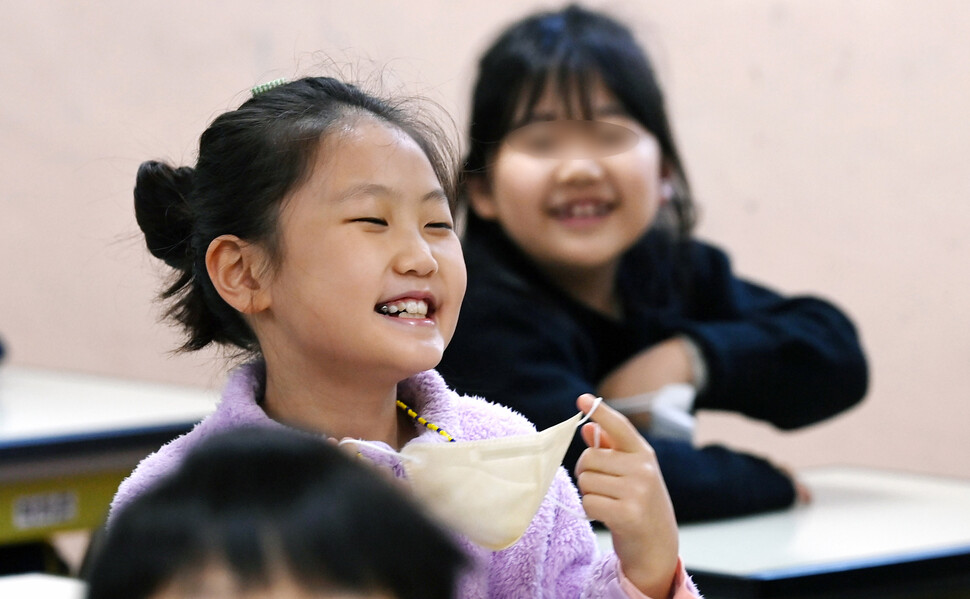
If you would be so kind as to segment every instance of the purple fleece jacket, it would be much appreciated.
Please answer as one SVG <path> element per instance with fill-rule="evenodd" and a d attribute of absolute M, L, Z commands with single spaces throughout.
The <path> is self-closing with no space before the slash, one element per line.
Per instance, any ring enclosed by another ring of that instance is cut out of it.
<path fill-rule="evenodd" d="M 590 524 L 573 516 L 558 506 L 565 506 L 580 514 L 582 510 L 577 491 L 561 467 L 541 506 L 524 536 L 510 548 L 495 552 L 480 547 L 463 538 L 459 542 L 471 558 L 473 566 L 460 582 L 458 598 L 607 598 L 644 597 L 622 575 L 615 553 L 600 557 Z M 197 425 L 192 431 L 170 442 L 143 460 L 119 488 L 111 507 L 112 514 L 177 467 L 188 451 L 205 437 L 240 426 L 286 427 L 268 417 L 256 401 L 265 375 L 261 362 L 240 366 L 231 373 L 216 411 Z M 425 371 L 401 382 L 398 391 L 400 399 L 429 421 L 445 429 L 458 440 L 474 440 L 528 433 L 536 430 L 525 418 L 507 408 L 478 398 L 458 395 L 448 388 L 436 371 Z M 367 451 L 365 446 L 361 451 L 380 466 L 390 467 L 400 478 L 404 472 L 396 456 Z M 699 597 L 695 588 L 681 567 L 672 597 Z M 446 442 L 443 437 L 420 426 L 417 437 L 410 443 L 431 443 Z"/>

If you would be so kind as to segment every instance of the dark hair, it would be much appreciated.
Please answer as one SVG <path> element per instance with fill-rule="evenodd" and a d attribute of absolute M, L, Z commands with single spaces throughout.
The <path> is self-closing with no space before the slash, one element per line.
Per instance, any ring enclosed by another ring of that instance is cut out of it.
<path fill-rule="evenodd" d="M 629 29 L 610 17 L 572 4 L 559 11 L 533 14 L 509 26 L 482 56 L 478 66 L 478 77 L 474 88 L 468 151 L 464 163 L 465 175 L 487 174 L 489 164 L 505 136 L 517 126 L 516 113 L 523 108 L 528 116 L 549 84 L 555 83 L 567 107 L 574 94 L 580 94 L 579 103 L 589 115 L 591 83 L 597 78 L 615 95 L 629 115 L 651 132 L 660 145 L 665 163 L 674 177 L 675 196 L 663 208 L 670 213 L 659 215 L 658 220 L 671 226 L 677 238 L 687 239 L 695 223 L 695 213 L 685 172 L 675 144 L 667 116 L 662 92 L 650 62 Z M 470 212 L 469 221 L 476 217 Z"/>
<path fill-rule="evenodd" d="M 243 428 L 209 438 L 192 451 L 177 470 L 128 504 L 113 518 L 105 536 L 95 550 L 87 573 L 88 599 L 141 599 L 160 591 L 166 584 L 200 574 L 207 566 L 224 565 L 243 589 L 268 588 L 281 571 L 307 590 L 386 591 L 401 599 L 451 599 L 457 579 L 467 559 L 447 533 L 429 520 L 413 501 L 365 466 L 344 455 L 339 449 L 307 434 L 283 430 Z"/>
<path fill-rule="evenodd" d="M 207 273 L 204 256 L 211 241 L 220 235 L 232 234 L 265 247 L 275 267 L 280 258 L 277 222 L 282 200 L 309 176 L 322 139 L 340 123 L 367 114 L 404 131 L 420 146 L 428 158 L 453 207 L 454 203 L 456 172 L 452 148 L 435 122 L 406 110 L 404 103 L 394 103 L 368 94 L 357 87 L 328 77 L 303 78 L 259 93 L 237 108 L 218 116 L 201 136 L 196 167 L 177 167 L 157 161 L 144 162 L 138 170 L 134 195 L 136 218 L 152 254 L 176 270 L 176 279 L 160 294 L 163 300 L 175 298 L 166 315 L 182 325 L 189 337 L 181 350 L 198 350 L 213 342 L 230 345 L 255 353 L 259 350 L 257 339 L 244 318 L 218 295 Z"/>

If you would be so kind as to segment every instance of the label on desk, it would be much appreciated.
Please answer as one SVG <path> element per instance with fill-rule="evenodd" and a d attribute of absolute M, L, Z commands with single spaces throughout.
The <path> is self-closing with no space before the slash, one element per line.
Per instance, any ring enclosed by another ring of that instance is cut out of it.
<path fill-rule="evenodd" d="M 13 499 L 12 520 L 14 528 L 21 530 L 26 530 L 67 524 L 74 520 L 78 517 L 80 500 L 78 494 L 73 490 L 55 491 L 21 495 Z"/>
<path fill-rule="evenodd" d="M 96 528 L 101 525 L 106 515 L 106 510 L 120 483 L 130 472 L 116 472 L 88 473 L 72 478 L 60 478 L 53 480 L 35 480 L 23 483 L 5 484 L 0 488 L 0 543 L 5 543 L 43 539 L 56 530 Z"/>

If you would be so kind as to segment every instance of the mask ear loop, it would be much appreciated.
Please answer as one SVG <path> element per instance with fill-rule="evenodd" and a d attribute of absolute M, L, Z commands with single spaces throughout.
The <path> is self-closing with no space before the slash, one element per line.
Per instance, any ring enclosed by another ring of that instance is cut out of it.
<path fill-rule="evenodd" d="M 358 439 L 350 438 L 346 438 L 341 440 L 337 443 L 338 447 L 348 444 L 362 445 L 383 454 L 397 457 L 404 460 L 416 461 L 417 458 L 405 455 L 385 447 L 380 444 L 374 442 Z M 601 397 L 597 397 L 594 402 L 589 412 L 578 422 L 577 427 L 581 426 L 588 421 L 604 399 Z M 594 447 L 599 448 L 600 429 L 597 426 L 595 433 Z"/>
<path fill-rule="evenodd" d="M 592 417 L 593 414 L 603 401 L 603 397 L 596 397 L 590 410 L 578 423 L 577 427 L 581 426 Z M 593 448 L 600 448 L 600 428 L 597 426 L 594 430 L 594 441 Z"/>
<path fill-rule="evenodd" d="M 391 449 L 385 447 L 378 443 L 359 439 L 350 438 L 346 438 L 341 440 L 337 443 L 338 447 L 348 444 L 360 445 L 365 446 L 379 453 L 395 457 L 403 461 L 418 461 L 418 458 L 402 454 Z"/>
<path fill-rule="evenodd" d="M 578 519 L 589 521 L 593 520 L 584 512 L 577 512 L 572 507 L 565 504 L 553 497 L 549 499 L 558 507 L 566 513 Z M 603 397 L 596 397 L 590 411 L 577 423 L 577 428 L 581 426 L 588 421 L 599 406 L 603 401 Z M 598 425 L 594 430 L 594 439 L 593 448 L 600 448 L 600 429 Z"/>

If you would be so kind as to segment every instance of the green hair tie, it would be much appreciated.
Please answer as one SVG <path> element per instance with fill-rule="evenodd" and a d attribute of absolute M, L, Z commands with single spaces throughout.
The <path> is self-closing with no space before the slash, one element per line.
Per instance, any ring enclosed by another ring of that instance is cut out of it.
<path fill-rule="evenodd" d="M 265 83 L 254 86 L 251 90 L 252 94 L 254 97 L 261 93 L 262 93 L 279 86 L 284 85 L 288 81 L 284 78 L 281 78 Z"/>

